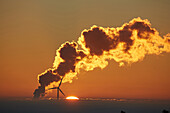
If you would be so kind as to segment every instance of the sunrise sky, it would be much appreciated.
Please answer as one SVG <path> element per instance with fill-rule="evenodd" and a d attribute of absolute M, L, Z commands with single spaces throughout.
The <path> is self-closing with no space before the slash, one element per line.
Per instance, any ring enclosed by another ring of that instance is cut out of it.
<path fill-rule="evenodd" d="M 170 17 L 169 13 L 170 9 L 169 5 L 170 1 L 168 0 L 144 0 L 140 1 L 134 0 L 62 0 L 30 0 L 26 1 L 20 0 L 1 0 L 0 3 L 0 54 L 0 98 L 9 97 L 32 97 L 34 91 L 38 86 L 37 75 L 43 72 L 52 66 L 56 52 L 60 45 L 66 41 L 77 40 L 83 30 L 88 29 L 93 25 L 105 27 L 118 27 L 136 17 L 140 17 L 143 19 L 148 19 L 151 23 L 153 28 L 156 28 L 159 32 L 161 36 L 165 35 L 170 32 Z M 83 70 L 80 71 L 81 73 L 77 75 L 79 79 L 74 79 L 72 84 L 68 83 L 62 84 L 61 88 L 66 95 L 75 95 L 79 97 L 94 97 L 117 98 L 131 98 L 154 99 L 170 99 L 170 76 L 169 72 L 170 60 L 170 53 L 164 53 L 158 56 L 156 55 L 148 55 L 141 61 L 123 67 L 119 67 L 119 64 L 112 60 L 110 61 L 108 66 L 102 70 L 98 68 L 92 71 L 87 72 Z M 56 97 L 56 92 L 52 91 L 48 96 Z"/>

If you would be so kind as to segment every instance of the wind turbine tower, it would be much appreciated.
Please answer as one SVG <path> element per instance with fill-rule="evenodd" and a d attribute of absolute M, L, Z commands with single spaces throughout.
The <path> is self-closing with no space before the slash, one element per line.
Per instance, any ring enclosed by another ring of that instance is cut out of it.
<path fill-rule="evenodd" d="M 57 100 L 59 100 L 59 92 L 61 92 L 65 97 L 65 95 L 61 89 L 60 88 L 63 78 L 62 78 L 58 86 L 58 87 L 49 88 L 48 90 L 55 89 L 57 89 Z"/>

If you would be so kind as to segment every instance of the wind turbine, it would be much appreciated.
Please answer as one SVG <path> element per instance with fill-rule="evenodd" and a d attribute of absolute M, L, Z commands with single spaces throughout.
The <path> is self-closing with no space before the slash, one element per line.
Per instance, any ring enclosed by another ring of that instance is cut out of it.
<path fill-rule="evenodd" d="M 49 88 L 48 90 L 55 89 L 57 89 L 57 100 L 59 100 L 59 92 L 61 92 L 65 97 L 65 95 L 61 89 L 60 88 L 63 78 L 62 78 L 58 86 L 58 87 Z"/>

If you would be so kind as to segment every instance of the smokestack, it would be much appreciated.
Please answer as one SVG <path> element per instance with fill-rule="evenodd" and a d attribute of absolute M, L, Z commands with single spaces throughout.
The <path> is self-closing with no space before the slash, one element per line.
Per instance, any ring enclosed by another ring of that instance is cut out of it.
<path fill-rule="evenodd" d="M 151 23 L 147 20 L 143 20 L 140 18 L 135 18 L 128 23 L 126 23 L 120 27 L 114 28 L 107 28 L 99 27 L 95 25 L 88 29 L 83 30 L 80 37 L 79 37 L 77 42 L 65 42 L 56 52 L 54 63 L 52 68 L 48 69 L 43 73 L 37 76 L 40 84 L 40 86 L 33 93 L 35 98 L 39 98 L 40 96 L 44 96 L 45 92 L 45 88 L 49 85 L 54 82 L 58 82 L 64 76 L 63 82 L 72 82 L 72 79 L 76 76 L 80 69 L 83 69 L 87 71 L 93 70 L 93 69 L 98 67 L 102 69 L 108 65 L 108 59 L 110 60 L 112 59 L 119 63 L 120 66 L 122 66 L 126 63 L 133 63 L 143 59 L 146 54 L 154 54 L 158 55 L 164 52 L 170 52 L 170 34 L 168 34 L 162 38 L 159 33 L 155 28 L 151 28 Z M 78 49 L 78 45 L 80 49 Z"/>

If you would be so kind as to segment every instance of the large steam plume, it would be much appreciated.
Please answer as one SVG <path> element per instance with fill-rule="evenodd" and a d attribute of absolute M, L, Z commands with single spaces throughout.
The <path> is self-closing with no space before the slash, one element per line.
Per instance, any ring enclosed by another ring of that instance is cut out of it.
<path fill-rule="evenodd" d="M 128 23 L 126 23 L 120 27 L 114 28 L 106 28 L 95 26 L 95 25 L 88 29 L 83 30 L 80 37 L 79 37 L 77 42 L 65 42 L 56 52 L 55 60 L 52 68 L 48 69 L 43 73 L 37 76 L 40 84 L 40 86 L 34 92 L 34 97 L 39 97 L 45 95 L 45 88 L 52 83 L 57 82 L 64 76 L 63 83 L 67 82 L 71 83 L 73 78 L 75 78 L 80 69 L 83 69 L 87 71 L 92 70 L 97 67 L 101 68 L 101 69 L 105 68 L 108 64 L 108 59 L 110 60 L 112 59 L 119 63 L 120 66 L 122 66 L 126 63 L 131 63 L 136 62 L 143 59 L 146 54 L 154 54 L 158 55 L 163 52 L 170 52 L 170 33 L 163 37 L 160 36 L 158 31 L 154 28 L 151 28 L 151 23 L 147 20 L 143 20 L 140 18 L 135 18 Z M 78 51 L 78 45 L 80 49 Z"/>

